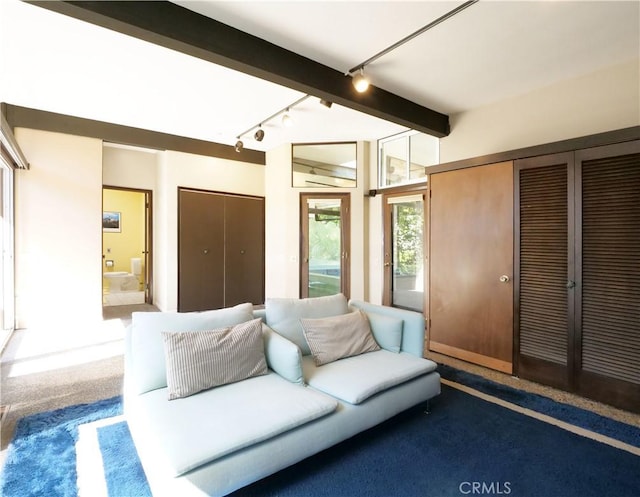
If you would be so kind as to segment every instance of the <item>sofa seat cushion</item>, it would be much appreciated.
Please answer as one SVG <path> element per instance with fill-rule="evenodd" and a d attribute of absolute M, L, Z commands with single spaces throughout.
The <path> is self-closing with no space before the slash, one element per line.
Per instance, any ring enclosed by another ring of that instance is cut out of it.
<path fill-rule="evenodd" d="M 129 411 L 128 416 L 136 416 L 137 425 L 144 423 L 149 440 L 153 440 L 159 458 L 163 458 L 175 477 L 226 455 L 268 439 L 333 412 L 337 407 L 336 400 L 301 385 L 291 383 L 271 371 L 267 375 L 259 376 L 198 393 L 192 396 L 172 401 L 167 401 L 167 389 L 158 389 L 137 396 L 134 409 Z"/>
<path fill-rule="evenodd" d="M 314 388 L 351 404 L 358 404 L 378 393 L 417 377 L 434 371 L 437 366 L 435 362 L 406 353 L 393 353 L 385 349 L 343 359 L 320 366 L 316 366 L 312 357 L 303 357 L 303 366 L 305 378 L 308 385 Z"/>

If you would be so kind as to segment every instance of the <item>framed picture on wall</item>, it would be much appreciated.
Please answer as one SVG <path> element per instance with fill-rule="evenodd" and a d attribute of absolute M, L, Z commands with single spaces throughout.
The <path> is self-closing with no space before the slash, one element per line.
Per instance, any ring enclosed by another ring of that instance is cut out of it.
<path fill-rule="evenodd" d="M 121 232 L 121 212 L 105 211 L 103 213 L 102 222 L 103 232 Z"/>

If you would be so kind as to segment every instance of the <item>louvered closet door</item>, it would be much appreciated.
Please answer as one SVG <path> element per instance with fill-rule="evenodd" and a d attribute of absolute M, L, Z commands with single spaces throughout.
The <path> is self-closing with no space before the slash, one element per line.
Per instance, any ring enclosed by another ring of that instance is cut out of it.
<path fill-rule="evenodd" d="M 517 372 L 519 376 L 566 389 L 570 386 L 570 366 L 569 342 L 573 334 L 573 322 L 569 318 L 573 305 L 573 290 L 568 282 L 573 281 L 573 266 L 570 255 L 570 230 L 574 212 L 570 208 L 570 175 L 572 171 L 573 154 L 560 154 L 516 161 L 515 175 L 516 191 L 516 208 L 515 217 L 517 225 L 515 243 L 515 295 L 516 309 L 515 332 Z"/>
<path fill-rule="evenodd" d="M 578 153 L 576 157 L 576 182 L 583 190 L 578 196 L 581 232 L 576 240 L 582 251 L 581 265 L 582 283 L 577 312 L 580 335 L 576 337 L 576 355 L 579 391 L 629 409 L 640 411 L 640 147 L 637 142 L 614 147 L 602 147 Z"/>

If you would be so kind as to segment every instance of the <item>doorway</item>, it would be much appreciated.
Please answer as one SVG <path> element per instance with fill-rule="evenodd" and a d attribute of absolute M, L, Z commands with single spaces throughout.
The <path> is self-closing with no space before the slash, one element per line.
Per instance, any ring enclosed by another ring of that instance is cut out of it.
<path fill-rule="evenodd" d="M 425 294 L 426 266 L 425 205 L 423 192 L 415 191 L 407 191 L 384 195 L 384 279 L 383 304 L 424 313 L 426 298 Z"/>
<path fill-rule="evenodd" d="M 349 299 L 350 287 L 350 221 L 349 217 L 350 207 L 350 194 L 312 194 L 300 193 L 301 233 L 300 276 L 300 298 L 326 296 L 342 293 Z"/>
<path fill-rule="evenodd" d="M 107 307 L 112 306 L 152 303 L 151 266 L 151 215 L 151 191 L 109 186 L 103 186 L 102 244 L 103 306 Z"/>

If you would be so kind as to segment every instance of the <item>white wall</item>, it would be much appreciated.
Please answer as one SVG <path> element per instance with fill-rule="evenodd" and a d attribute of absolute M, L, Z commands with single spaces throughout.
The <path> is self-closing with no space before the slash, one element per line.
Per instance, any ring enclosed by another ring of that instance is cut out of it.
<path fill-rule="evenodd" d="M 351 217 L 351 288 L 350 297 L 356 299 L 366 299 L 368 295 L 368 248 L 365 243 L 368 237 L 369 225 L 368 221 L 369 213 L 365 194 L 369 189 L 369 145 L 360 141 L 357 145 L 357 186 L 353 188 L 292 188 L 291 183 L 291 145 L 286 145 L 270 151 L 266 155 L 266 176 L 265 180 L 266 202 L 266 278 L 265 289 L 266 297 L 299 297 L 300 203 L 300 193 L 314 192 L 321 193 L 333 192 L 350 193 Z"/>
<path fill-rule="evenodd" d="M 15 133 L 16 139 L 31 165 L 31 170 L 16 171 L 15 197 L 16 255 L 16 323 L 18 328 L 71 328 L 102 319 L 101 229 L 102 193 L 102 141 L 94 139 L 28 129 L 16 128 Z"/>
<path fill-rule="evenodd" d="M 441 140 L 440 157 L 441 163 L 470 158 L 609 131 L 640 125 L 640 58 L 603 70 L 551 86 L 517 97 L 504 100 L 497 103 L 451 116 L 451 134 Z"/>

